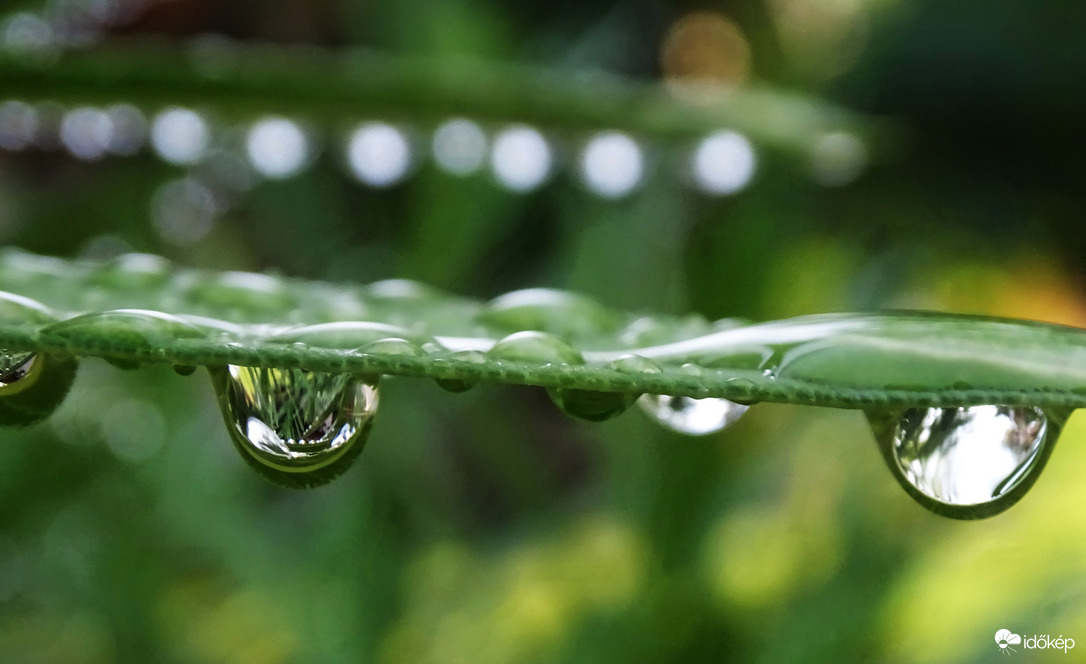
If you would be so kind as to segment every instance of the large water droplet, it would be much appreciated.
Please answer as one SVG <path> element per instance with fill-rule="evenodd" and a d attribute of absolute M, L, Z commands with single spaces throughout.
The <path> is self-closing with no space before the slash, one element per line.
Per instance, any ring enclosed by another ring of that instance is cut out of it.
<path fill-rule="evenodd" d="M 645 394 L 639 398 L 638 403 L 648 415 L 667 428 L 679 433 L 690 435 L 707 435 L 722 430 L 736 421 L 747 411 L 748 407 L 722 398 L 712 398 L 696 399 L 684 396 Z"/>
<path fill-rule="evenodd" d="M 986 405 L 960 408 L 917 408 L 901 411 L 868 413 L 868 417 L 884 457 L 896 478 L 911 496 L 931 511 L 954 518 L 973 519 L 995 515 L 1019 500 L 1032 485 L 1046 461 L 1066 417 L 1044 412 L 1040 408 Z"/>
<path fill-rule="evenodd" d="M 584 365 L 584 359 L 580 353 L 561 339 L 553 335 L 533 330 L 528 330 L 511 334 L 499 340 L 488 352 L 489 356 L 494 359 L 545 365 Z"/>
<path fill-rule="evenodd" d="M 281 485 L 294 488 L 314 487 L 327 483 L 347 470 L 362 450 L 378 404 L 376 380 L 352 375 L 312 372 L 296 369 L 266 369 L 230 365 L 215 371 L 215 383 L 224 417 L 232 440 L 246 461 L 263 476 Z"/>
<path fill-rule="evenodd" d="M 74 359 L 62 360 L 29 352 L 16 352 L 0 349 L 0 425 L 28 425 L 46 418 L 60 405 L 70 388 L 78 365 Z"/>

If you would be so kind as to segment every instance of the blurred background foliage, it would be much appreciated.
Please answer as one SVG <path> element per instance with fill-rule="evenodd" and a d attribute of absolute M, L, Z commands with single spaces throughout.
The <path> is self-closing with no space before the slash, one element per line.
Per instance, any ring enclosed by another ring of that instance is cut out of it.
<path fill-rule="evenodd" d="M 995 658 L 995 630 L 1086 639 L 1086 421 L 1073 416 L 1045 475 L 1018 507 L 982 523 L 956 523 L 929 514 L 911 502 L 887 473 L 859 413 L 762 404 L 727 432 L 689 440 L 656 427 L 637 412 L 597 425 L 561 417 L 541 391 L 484 385 L 458 396 L 416 380 L 387 380 L 369 445 L 355 470 L 318 491 L 290 492 L 266 483 L 233 454 L 207 381 L 155 367 L 127 373 L 88 359 L 65 405 L 46 423 L 5 433 L 0 457 L 0 660 L 15 662 L 561 662 L 783 661 L 983 662 Z M 757 164 L 742 190 L 714 196 L 696 187 L 683 160 L 695 144 L 638 135 L 646 168 L 638 187 L 617 199 L 597 195 L 580 178 L 575 154 L 590 132 L 559 137 L 552 176 L 532 191 L 510 191 L 484 169 L 462 177 L 444 171 L 425 155 L 432 126 L 400 117 L 357 117 L 343 108 L 344 127 L 311 124 L 312 156 L 301 171 L 282 179 L 260 177 L 244 160 L 245 123 L 214 124 L 215 144 L 196 165 L 177 165 L 146 146 L 129 155 L 79 159 L 58 133 L 65 108 L 39 104 L 35 135 L 21 144 L 0 112 L 0 236 L 1 241 L 43 254 L 105 258 L 127 251 L 154 252 L 188 265 L 360 282 L 402 276 L 482 299 L 521 287 L 547 286 L 579 290 L 616 307 L 754 319 L 890 307 L 923 308 L 1086 324 L 1080 218 L 1085 51 L 1077 45 L 1086 4 L 877 0 L 621 0 L 500 3 L 493 0 L 49 0 L 5 3 L 0 48 L 48 60 L 51 49 L 100 49 L 141 39 L 188 51 L 230 38 L 286 50 L 295 45 L 547 66 L 572 77 L 602 71 L 652 83 L 704 79 L 729 87 L 769 86 L 895 121 L 905 137 L 898 149 L 868 165 L 846 136 L 845 163 L 812 145 L 785 152 L 753 144 Z M 398 123 L 416 154 L 403 178 L 380 188 L 359 183 L 344 159 L 345 126 L 372 120 Z"/>

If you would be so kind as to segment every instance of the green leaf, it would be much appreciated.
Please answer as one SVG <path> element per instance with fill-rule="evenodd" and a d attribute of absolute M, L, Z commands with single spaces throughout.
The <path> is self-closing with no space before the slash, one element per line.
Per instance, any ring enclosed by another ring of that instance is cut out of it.
<path fill-rule="evenodd" d="M 1039 323 L 916 312 L 829 314 L 758 324 L 730 321 L 694 324 L 689 319 L 614 311 L 581 296 L 540 289 L 508 294 L 488 303 L 447 295 L 412 282 L 393 281 L 360 286 L 304 281 L 246 273 L 217 273 L 173 267 L 160 258 L 133 254 L 105 263 L 66 261 L 7 250 L 0 253 L 0 289 L 14 294 L 0 310 L 0 346 L 10 351 L 33 351 L 61 358 L 96 356 L 127 366 L 159 361 L 187 367 L 233 365 L 367 375 L 384 374 L 427 377 L 455 386 L 484 381 L 593 392 L 656 393 L 695 397 L 721 397 L 740 402 L 769 401 L 852 408 L 1002 404 L 1076 408 L 1086 405 L 1086 330 Z"/>

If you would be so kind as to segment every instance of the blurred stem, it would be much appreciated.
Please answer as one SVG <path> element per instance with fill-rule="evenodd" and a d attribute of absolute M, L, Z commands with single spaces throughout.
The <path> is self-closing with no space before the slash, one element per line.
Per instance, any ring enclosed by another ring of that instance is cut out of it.
<path fill-rule="evenodd" d="M 760 87 L 698 92 L 696 101 L 684 101 L 658 84 L 620 79 L 606 74 L 543 69 L 474 60 L 434 60 L 356 52 L 336 53 L 303 47 L 247 46 L 204 40 L 182 50 L 161 45 L 130 45 L 91 52 L 71 52 L 54 59 L 0 56 L 0 86 L 5 96 L 70 104 L 127 102 L 149 107 L 171 104 L 205 107 L 229 115 L 277 113 L 301 116 L 320 121 L 349 121 L 368 116 L 394 120 L 439 120 L 454 115 L 489 121 L 534 123 L 547 128 L 586 130 L 606 128 L 665 138 L 691 138 L 722 128 L 740 131 L 765 145 L 805 154 L 820 134 L 849 130 L 868 139 L 871 154 L 880 153 L 890 134 L 888 126 L 821 102 Z"/>

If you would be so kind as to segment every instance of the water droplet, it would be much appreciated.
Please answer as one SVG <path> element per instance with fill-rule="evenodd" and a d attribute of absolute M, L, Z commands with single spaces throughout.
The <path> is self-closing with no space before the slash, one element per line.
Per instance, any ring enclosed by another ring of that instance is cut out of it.
<path fill-rule="evenodd" d="M 1017 502 L 1034 483 L 1046 461 L 1066 417 L 1046 412 L 1038 408 L 986 405 L 960 408 L 916 408 L 903 411 L 869 412 L 868 417 L 881 451 L 895 477 L 912 497 L 929 510 L 952 518 L 975 519 L 997 514 Z"/>
<path fill-rule="evenodd" d="M 263 476 L 281 485 L 293 488 L 315 487 L 327 483 L 347 470 L 362 450 L 378 404 L 376 380 L 353 375 L 312 372 L 296 369 L 266 369 L 230 365 L 213 373 L 221 408 L 232 440 L 246 461 Z"/>
<path fill-rule="evenodd" d="M 181 376 L 187 376 L 191 375 L 195 372 L 197 367 L 194 365 L 187 365 L 177 364 L 172 366 L 175 373 Z"/>
<path fill-rule="evenodd" d="M 195 339 L 207 337 L 205 332 L 173 316 L 159 312 L 132 309 L 89 313 L 47 326 L 39 332 L 42 341 L 51 346 L 70 349 L 72 354 L 85 353 L 89 349 L 105 358 L 113 365 L 124 369 L 137 368 L 141 359 L 156 361 L 163 357 L 163 349 L 179 339 Z"/>
<path fill-rule="evenodd" d="M 589 421 L 596 422 L 606 420 L 621 414 L 627 410 L 640 395 L 632 393 L 613 392 L 566 388 L 551 388 L 547 390 L 552 400 L 562 411 L 572 416 Z"/>
<path fill-rule="evenodd" d="M 522 331 L 507 336 L 497 342 L 489 351 L 490 357 L 500 360 L 508 360 L 547 365 L 554 364 L 577 365 L 584 364 L 584 360 L 580 353 L 559 338 L 543 332 L 535 331 Z"/>
<path fill-rule="evenodd" d="M 656 374 L 662 372 L 662 368 L 657 363 L 650 359 L 634 354 L 627 354 L 615 359 L 611 364 L 612 368 L 618 371 L 626 373 Z"/>
<path fill-rule="evenodd" d="M 407 357 L 416 357 L 426 355 L 421 346 L 404 338 L 386 338 L 374 341 L 360 348 L 359 352 L 363 354 L 380 355 L 391 355 Z"/>
<path fill-rule="evenodd" d="M 451 353 L 440 361 L 455 362 L 462 366 L 466 364 L 470 366 L 486 364 L 487 358 L 484 353 L 474 350 L 462 350 Z M 437 378 L 436 383 L 444 390 L 454 393 L 460 393 L 469 390 L 479 381 L 475 378 Z"/>
<path fill-rule="evenodd" d="M 664 426 L 676 432 L 691 435 L 706 435 L 720 431 L 736 421 L 747 411 L 748 407 L 722 398 L 710 398 L 698 399 L 682 396 L 645 394 L 637 401 L 642 409 L 651 417 Z"/>
<path fill-rule="evenodd" d="M 30 374 L 37 361 L 37 355 L 32 352 L 20 352 L 0 351 L 0 395 L 5 395 L 20 386 Z"/>
<path fill-rule="evenodd" d="M 395 339 L 403 340 L 413 338 L 409 331 L 401 327 L 382 323 L 363 321 L 341 321 L 293 328 L 268 337 L 267 341 L 273 342 L 294 343 L 300 342 L 310 346 L 348 350 L 365 347 L 377 341 Z"/>
<path fill-rule="evenodd" d="M 68 392 L 75 377 L 77 362 L 73 359 L 59 359 L 30 352 L 0 350 L 0 425 L 28 425 L 44 419 L 58 407 Z"/>

